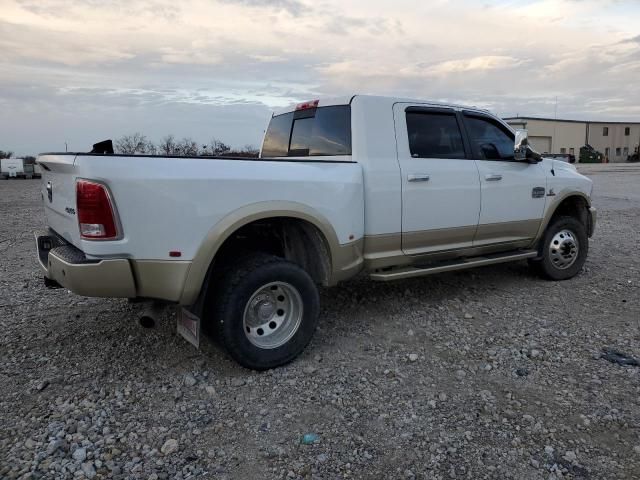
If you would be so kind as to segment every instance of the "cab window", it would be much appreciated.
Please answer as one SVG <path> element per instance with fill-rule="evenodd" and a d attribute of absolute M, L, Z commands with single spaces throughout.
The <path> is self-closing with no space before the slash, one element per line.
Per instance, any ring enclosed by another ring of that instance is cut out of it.
<path fill-rule="evenodd" d="M 406 111 L 406 118 L 410 153 L 413 158 L 465 159 L 466 157 L 461 132 L 454 112 L 441 112 L 416 109 Z"/>
<path fill-rule="evenodd" d="M 465 126 L 467 130 L 472 149 L 476 158 L 486 160 L 514 160 L 514 135 L 505 127 L 495 120 L 489 118 L 484 116 L 470 114 L 465 112 L 464 117 Z"/>

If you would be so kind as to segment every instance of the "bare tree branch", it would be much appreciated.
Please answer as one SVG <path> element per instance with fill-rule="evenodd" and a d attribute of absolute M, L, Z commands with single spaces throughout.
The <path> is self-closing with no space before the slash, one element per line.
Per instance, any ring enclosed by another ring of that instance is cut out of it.
<path fill-rule="evenodd" d="M 149 143 L 144 135 L 137 132 L 130 135 L 125 135 L 115 141 L 115 148 L 117 153 L 132 155 L 146 153 Z"/>

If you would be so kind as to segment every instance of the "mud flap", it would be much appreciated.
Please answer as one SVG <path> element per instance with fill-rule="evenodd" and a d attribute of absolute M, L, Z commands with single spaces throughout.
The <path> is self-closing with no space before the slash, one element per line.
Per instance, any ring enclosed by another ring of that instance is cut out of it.
<path fill-rule="evenodd" d="M 201 321 L 199 317 L 190 311 L 183 307 L 178 309 L 176 317 L 177 321 L 177 332 L 190 343 L 197 348 L 199 348 Z"/>

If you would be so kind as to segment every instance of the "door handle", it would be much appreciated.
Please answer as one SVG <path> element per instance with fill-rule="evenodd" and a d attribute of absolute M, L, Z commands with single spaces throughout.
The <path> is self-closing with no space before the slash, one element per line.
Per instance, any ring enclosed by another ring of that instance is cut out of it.
<path fill-rule="evenodd" d="M 498 174 L 489 174 L 485 176 L 485 180 L 488 181 L 498 181 L 502 180 L 502 175 Z"/>
<path fill-rule="evenodd" d="M 425 182 L 429 181 L 430 177 L 429 175 L 423 174 L 409 174 L 407 178 L 409 182 Z"/>

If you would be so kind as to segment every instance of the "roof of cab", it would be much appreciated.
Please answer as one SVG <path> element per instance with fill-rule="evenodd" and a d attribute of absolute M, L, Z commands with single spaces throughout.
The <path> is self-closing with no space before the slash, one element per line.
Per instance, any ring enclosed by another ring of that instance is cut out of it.
<path fill-rule="evenodd" d="M 349 96 L 327 97 L 319 97 L 318 107 L 338 105 L 346 105 L 350 104 L 355 100 L 359 102 L 362 101 L 367 103 L 371 102 L 392 104 L 397 103 L 408 103 L 421 104 L 442 107 L 456 108 L 460 109 L 467 108 L 480 111 L 487 111 L 487 110 L 473 106 L 456 104 L 422 99 L 417 99 L 398 97 L 369 95 L 355 94 Z M 290 106 L 274 110 L 273 116 L 294 111 L 298 104 L 291 104 Z"/>

